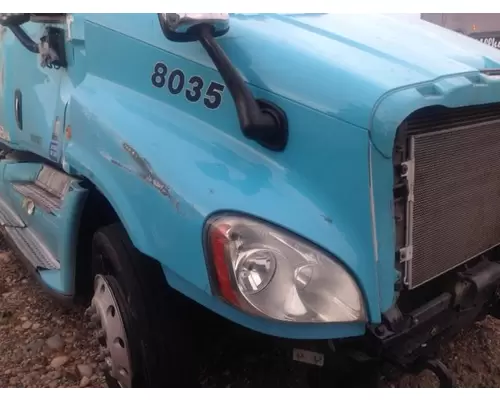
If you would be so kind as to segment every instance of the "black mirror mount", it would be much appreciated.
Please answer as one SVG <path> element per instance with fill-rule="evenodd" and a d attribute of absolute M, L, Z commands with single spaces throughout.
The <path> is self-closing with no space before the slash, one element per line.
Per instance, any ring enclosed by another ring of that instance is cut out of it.
<path fill-rule="evenodd" d="M 23 13 L 0 13 L 0 25 L 7 27 L 15 26 L 19 26 L 31 20 L 31 14 Z"/>
<path fill-rule="evenodd" d="M 274 151 L 284 151 L 288 141 L 288 124 L 287 117 L 284 111 L 276 105 L 268 101 L 254 98 L 249 88 L 226 54 L 214 38 L 224 35 L 229 29 L 229 14 L 159 14 L 160 24 L 167 39 L 179 42 L 186 42 L 199 41 L 215 65 L 226 85 L 235 103 L 241 131 L 248 138 L 255 141 L 264 147 Z"/>

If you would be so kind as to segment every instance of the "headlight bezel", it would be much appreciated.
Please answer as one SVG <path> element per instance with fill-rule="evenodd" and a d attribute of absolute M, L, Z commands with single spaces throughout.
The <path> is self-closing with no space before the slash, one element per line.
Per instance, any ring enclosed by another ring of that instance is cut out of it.
<path fill-rule="evenodd" d="M 247 314 L 282 323 L 295 324 L 329 324 L 364 323 L 368 322 L 368 312 L 365 293 L 357 277 L 349 267 L 340 259 L 315 243 L 288 229 L 267 220 L 246 213 L 226 211 L 214 213 L 208 216 L 205 222 L 202 236 L 204 253 L 210 286 L 212 294 L 227 304 Z M 224 267 L 217 267 L 217 261 L 213 251 L 214 246 L 211 235 L 212 229 L 223 219 L 240 219 L 261 224 L 291 239 L 296 241 L 322 255 L 338 266 L 350 279 L 357 292 L 361 309 L 359 318 L 355 320 L 345 321 L 297 321 L 275 318 L 259 310 L 246 299 L 239 289 L 234 271 L 229 267 L 232 263 L 224 252 L 225 260 L 218 260 L 223 263 Z"/>

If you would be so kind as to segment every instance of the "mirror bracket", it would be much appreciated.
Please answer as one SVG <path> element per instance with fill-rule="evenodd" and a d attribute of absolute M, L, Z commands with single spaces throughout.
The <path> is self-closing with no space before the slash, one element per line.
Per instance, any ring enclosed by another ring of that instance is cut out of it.
<path fill-rule="evenodd" d="M 247 85 L 222 48 L 214 38 L 225 34 L 229 28 L 228 14 L 159 14 L 160 25 L 167 39 L 177 42 L 188 42 L 199 41 L 211 59 L 226 85 L 234 101 L 241 130 L 245 137 L 255 141 L 265 148 L 274 151 L 284 151 L 288 141 L 288 122 L 286 114 L 281 108 L 267 100 L 255 99 Z"/>
<path fill-rule="evenodd" d="M 217 37 L 224 35 L 229 29 L 228 18 L 226 14 L 179 14 L 166 13 L 162 14 L 158 14 L 160 25 L 165 36 L 170 40 L 174 42 L 194 42 L 199 40 L 194 28 L 199 25 L 200 21 L 209 24 L 212 28 L 212 36 Z"/>
<path fill-rule="evenodd" d="M 50 26 L 46 28 L 44 34 L 41 39 L 40 43 L 35 43 L 20 25 L 30 21 L 47 23 L 48 18 L 47 14 L 0 14 L 0 25 L 10 29 L 23 46 L 29 51 L 36 54 L 40 54 L 41 62 L 42 67 L 56 68 L 67 67 L 67 62 L 65 50 L 64 30 Z M 53 22 L 65 14 L 55 14 L 50 16 Z"/>

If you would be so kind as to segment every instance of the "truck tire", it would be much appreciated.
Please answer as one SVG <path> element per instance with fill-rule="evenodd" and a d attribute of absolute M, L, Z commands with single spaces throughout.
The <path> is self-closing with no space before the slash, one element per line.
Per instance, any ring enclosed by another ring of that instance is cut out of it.
<path fill-rule="evenodd" d="M 92 244 L 92 269 L 94 277 L 94 294 L 91 305 L 87 311 L 94 323 L 97 337 L 101 347 L 101 355 L 108 386 L 116 387 L 198 387 L 198 363 L 195 359 L 192 349 L 192 331 L 189 327 L 189 300 L 168 285 L 159 263 L 138 251 L 133 245 L 122 225 L 116 223 L 102 228 L 95 233 Z"/>

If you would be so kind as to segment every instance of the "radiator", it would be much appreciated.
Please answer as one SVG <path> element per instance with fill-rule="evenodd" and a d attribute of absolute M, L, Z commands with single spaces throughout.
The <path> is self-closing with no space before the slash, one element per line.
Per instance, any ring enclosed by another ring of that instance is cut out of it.
<path fill-rule="evenodd" d="M 407 211 L 407 235 L 411 256 L 406 264 L 406 279 L 409 289 L 414 288 L 454 268 L 500 244 L 500 106 L 495 104 L 453 110 L 445 109 L 432 113 L 423 112 L 408 120 L 406 126 L 408 137 L 409 162 L 413 184 Z"/>

